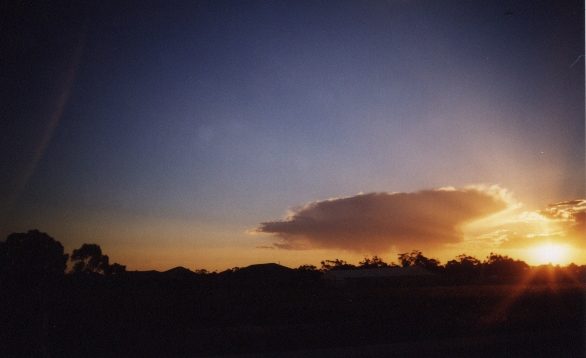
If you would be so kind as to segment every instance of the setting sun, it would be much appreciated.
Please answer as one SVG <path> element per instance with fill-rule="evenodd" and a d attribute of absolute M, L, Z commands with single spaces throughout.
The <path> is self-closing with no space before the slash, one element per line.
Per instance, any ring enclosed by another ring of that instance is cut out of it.
<path fill-rule="evenodd" d="M 546 243 L 541 245 L 534 247 L 531 251 L 534 261 L 539 264 L 562 264 L 567 263 L 568 258 L 569 248 L 567 245 L 554 243 Z"/>

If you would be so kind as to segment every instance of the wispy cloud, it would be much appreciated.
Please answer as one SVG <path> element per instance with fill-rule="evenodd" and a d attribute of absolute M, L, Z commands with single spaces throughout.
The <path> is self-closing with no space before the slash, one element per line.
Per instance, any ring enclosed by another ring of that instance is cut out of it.
<path fill-rule="evenodd" d="M 492 243 L 495 248 L 524 248 L 549 242 L 558 242 L 572 245 L 576 248 L 586 248 L 586 199 L 566 201 L 548 205 L 545 209 L 533 211 L 525 211 L 511 217 L 507 220 L 494 225 L 491 230 L 477 239 Z"/>

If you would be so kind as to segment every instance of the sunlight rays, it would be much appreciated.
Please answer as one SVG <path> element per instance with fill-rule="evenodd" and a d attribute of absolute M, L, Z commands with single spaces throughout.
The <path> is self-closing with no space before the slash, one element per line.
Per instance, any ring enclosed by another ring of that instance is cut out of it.
<path fill-rule="evenodd" d="M 568 259 L 568 253 L 571 251 L 568 245 L 550 242 L 541 244 L 530 249 L 531 255 L 537 263 L 542 264 L 563 264 L 567 263 Z"/>

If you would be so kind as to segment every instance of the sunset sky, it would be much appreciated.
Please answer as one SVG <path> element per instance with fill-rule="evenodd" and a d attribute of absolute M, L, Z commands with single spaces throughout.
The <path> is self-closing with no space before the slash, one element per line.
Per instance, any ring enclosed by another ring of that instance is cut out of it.
<path fill-rule="evenodd" d="M 483 259 L 491 250 L 536 264 L 548 262 L 586 264 L 585 212 L 584 5 L 582 1 L 334 1 L 102 1 L 69 5 L 18 4 L 2 23 L 5 72 L 0 80 L 2 103 L 0 182 L 0 235 L 37 228 L 60 240 L 68 252 L 84 243 L 98 243 L 110 258 L 132 269 L 205 268 L 213 270 L 276 261 L 292 267 L 340 257 L 354 263 L 366 255 L 378 254 L 390 262 L 398 253 L 417 249 L 444 262 L 463 252 Z"/>

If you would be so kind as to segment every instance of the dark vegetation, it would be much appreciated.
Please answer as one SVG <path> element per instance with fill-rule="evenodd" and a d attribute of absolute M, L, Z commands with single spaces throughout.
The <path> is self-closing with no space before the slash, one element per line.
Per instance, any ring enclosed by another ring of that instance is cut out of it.
<path fill-rule="evenodd" d="M 378 256 L 366 258 L 356 266 L 339 259 L 321 261 L 321 269 L 307 264 L 294 269 L 275 264 L 262 264 L 230 269 L 223 272 L 193 271 L 180 267 L 165 271 L 127 271 L 123 265 L 112 263 L 97 244 L 85 244 L 68 256 L 60 243 L 46 234 L 34 230 L 27 233 L 11 234 L 0 247 L 0 356 L 188 356 L 234 354 L 287 354 L 291 356 L 551 356 L 584 356 L 585 281 L 586 267 L 574 265 L 530 267 L 524 262 L 493 253 L 483 261 L 463 254 L 443 265 L 417 251 L 398 255 L 398 264 L 385 262 Z M 338 280 L 329 279 L 329 272 L 360 271 L 364 276 Z M 370 277 L 367 273 L 389 271 L 389 276 Z"/>

